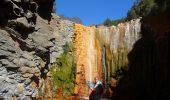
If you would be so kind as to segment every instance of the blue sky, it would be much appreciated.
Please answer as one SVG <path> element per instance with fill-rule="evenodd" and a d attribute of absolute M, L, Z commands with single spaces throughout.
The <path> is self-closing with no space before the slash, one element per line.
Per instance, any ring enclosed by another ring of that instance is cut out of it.
<path fill-rule="evenodd" d="M 85 25 L 98 24 L 102 23 L 106 18 L 115 19 L 119 19 L 126 16 L 126 15 L 128 11 L 132 6 L 136 0 L 56 0 L 57 14 L 60 15 L 62 14 L 68 17 L 79 17 Z"/>

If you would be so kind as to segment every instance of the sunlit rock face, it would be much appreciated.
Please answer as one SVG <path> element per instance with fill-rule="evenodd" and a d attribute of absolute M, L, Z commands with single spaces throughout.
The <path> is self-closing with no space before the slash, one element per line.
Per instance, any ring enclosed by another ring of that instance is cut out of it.
<path fill-rule="evenodd" d="M 94 78 L 97 77 L 101 80 L 106 81 L 110 80 L 110 76 L 114 75 L 115 71 L 123 67 L 123 68 L 127 68 L 128 63 L 127 56 L 128 52 L 132 49 L 133 45 L 140 37 L 139 32 L 140 34 L 140 19 L 135 19 L 125 23 L 121 23 L 117 26 L 113 26 L 109 27 L 101 26 L 96 27 L 94 26 L 90 27 L 86 27 L 82 25 L 76 24 L 75 25 L 75 54 L 77 70 L 76 79 L 77 84 L 76 88 L 76 92 L 81 95 L 83 94 L 87 94 L 87 92 L 78 92 L 81 91 L 87 91 L 87 87 L 84 84 L 88 81 L 94 81 Z M 84 76 L 82 80 L 82 78 L 83 74 Z M 80 70 L 84 69 L 84 71 Z M 83 83 L 81 83 L 82 81 L 83 79 Z"/>
<path fill-rule="evenodd" d="M 45 97 L 52 98 L 53 86 L 53 81 L 48 73 L 49 69 L 49 64 L 53 63 L 63 52 L 63 46 L 66 42 L 70 42 L 72 40 L 73 30 L 73 22 L 68 21 L 64 20 L 60 20 L 56 15 L 51 13 L 51 9 L 52 5 L 48 6 L 50 9 L 46 12 L 47 11 L 42 12 L 45 16 L 47 12 L 51 17 L 48 23 L 45 18 L 43 18 L 38 12 L 38 8 L 44 7 L 44 6 L 32 0 L 2 0 L 0 4 L 0 63 L 0 99 L 15 100 L 15 99 L 28 100 L 34 99 L 40 97 L 44 98 Z M 50 0 L 48 3 L 53 4 Z M 39 1 L 41 0 L 36 0 Z"/>
<path fill-rule="evenodd" d="M 106 50 L 106 53 L 105 58 L 101 58 L 104 59 L 105 59 L 105 63 L 107 68 L 105 69 L 107 70 L 105 74 L 105 80 L 107 80 L 110 76 L 114 74 L 116 70 L 122 67 L 127 68 L 128 60 L 127 61 L 127 56 L 128 52 L 132 49 L 133 45 L 140 37 L 140 19 L 135 19 L 137 20 L 131 20 L 130 22 L 122 23 L 118 24 L 118 26 L 114 26 L 108 27 L 100 26 L 96 28 L 96 38 L 100 43 L 100 47 L 102 48 L 103 46 Z"/>
<path fill-rule="evenodd" d="M 97 67 L 93 67 L 98 65 L 96 65 L 95 43 L 95 28 L 91 27 L 86 27 L 82 25 L 76 24 L 75 25 L 75 48 L 76 62 L 77 70 L 76 77 L 77 87 L 76 85 L 76 90 L 75 92 L 81 95 L 83 95 L 87 94 L 86 88 L 87 89 L 86 85 L 86 81 L 93 81 L 91 80 L 95 77 L 93 76 L 97 76 Z"/>

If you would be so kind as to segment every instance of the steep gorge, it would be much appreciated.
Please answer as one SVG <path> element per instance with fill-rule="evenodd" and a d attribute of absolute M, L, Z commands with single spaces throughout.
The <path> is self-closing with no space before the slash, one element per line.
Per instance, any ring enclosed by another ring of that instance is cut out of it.
<path fill-rule="evenodd" d="M 54 0 L 3 0 L 0 4 L 0 81 L 0 99 L 29 99 L 58 98 L 62 96 L 74 94 L 78 95 L 79 97 L 88 96 L 88 88 L 87 83 L 88 81 L 93 82 L 95 77 L 97 77 L 104 82 L 105 87 L 112 86 L 113 78 L 119 81 L 118 86 L 112 87 L 112 98 L 116 100 L 141 100 L 148 99 L 155 100 L 168 100 L 169 96 L 170 83 L 169 78 L 169 41 L 170 37 L 169 35 L 170 29 L 169 20 L 170 16 L 167 12 L 154 16 L 149 16 L 142 18 L 132 20 L 128 22 L 118 24 L 117 26 L 105 27 L 107 26 L 86 26 L 74 23 L 70 21 L 61 19 L 52 12 Z"/>

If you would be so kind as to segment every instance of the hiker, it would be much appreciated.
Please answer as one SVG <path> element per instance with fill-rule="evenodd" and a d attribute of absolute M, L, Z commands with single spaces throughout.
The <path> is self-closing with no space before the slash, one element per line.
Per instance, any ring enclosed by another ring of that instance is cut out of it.
<path fill-rule="evenodd" d="M 89 81 L 88 81 L 87 82 L 89 89 L 89 94 L 91 94 L 94 89 L 94 83 Z"/>
<path fill-rule="evenodd" d="M 102 82 L 99 80 L 98 79 L 96 76 L 95 80 L 95 84 L 94 88 L 95 88 L 100 85 L 102 85 Z"/>
<path fill-rule="evenodd" d="M 97 79 L 99 78 L 96 77 L 95 79 L 95 83 L 94 88 L 93 88 L 91 93 L 89 97 L 89 100 L 100 100 L 101 97 L 103 92 L 103 85 L 101 81 Z"/>

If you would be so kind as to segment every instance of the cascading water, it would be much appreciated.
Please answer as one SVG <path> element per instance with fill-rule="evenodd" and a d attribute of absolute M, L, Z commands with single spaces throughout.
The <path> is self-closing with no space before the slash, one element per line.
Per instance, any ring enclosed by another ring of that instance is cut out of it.
<path fill-rule="evenodd" d="M 115 74 L 116 70 L 126 66 L 127 68 L 128 63 L 127 56 L 128 52 L 132 49 L 134 43 L 140 38 L 140 33 L 139 35 L 140 29 L 140 19 L 136 19 L 129 22 L 123 23 L 121 23 L 116 26 L 107 27 L 103 26 L 93 27 L 87 27 L 82 25 L 76 24 L 75 25 L 75 44 L 74 42 L 75 49 L 75 61 L 76 65 L 77 73 L 80 71 L 82 64 L 84 67 L 85 79 L 86 83 L 88 81 L 92 82 L 93 81 L 95 77 L 97 77 L 102 80 L 109 80 L 110 77 Z M 76 84 L 75 93 L 77 93 L 81 95 L 84 94 L 88 94 L 87 89 L 87 84 L 81 84 L 81 76 L 77 74 L 76 76 Z"/>
<path fill-rule="evenodd" d="M 105 83 L 107 77 L 106 74 L 107 74 L 106 61 L 106 50 L 105 46 L 103 46 L 102 51 L 102 64 L 103 68 L 104 72 L 103 70 L 104 74 L 103 72 L 104 76 L 102 77 L 105 79 L 103 79 Z"/>

